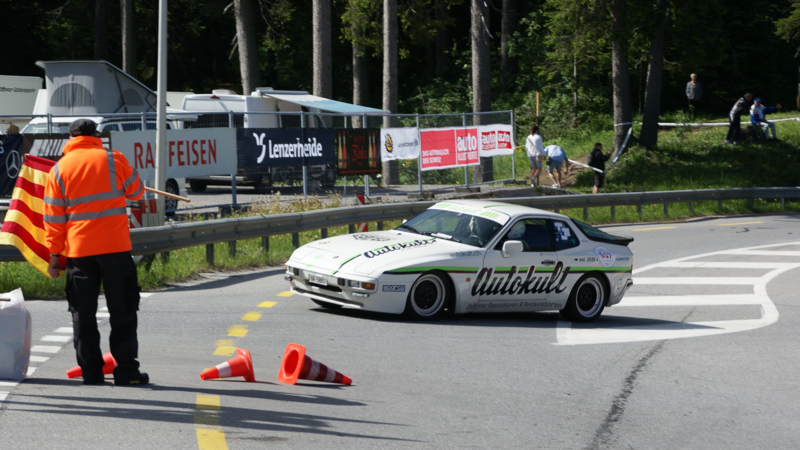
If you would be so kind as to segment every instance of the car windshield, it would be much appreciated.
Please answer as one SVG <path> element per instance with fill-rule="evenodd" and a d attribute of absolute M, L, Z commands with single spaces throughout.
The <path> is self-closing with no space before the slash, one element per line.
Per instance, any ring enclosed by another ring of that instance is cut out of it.
<path fill-rule="evenodd" d="M 494 237 L 503 225 L 491 220 L 464 213 L 442 210 L 430 209 L 401 225 L 396 229 L 400 230 L 454 241 L 477 247 L 481 247 Z"/>
<path fill-rule="evenodd" d="M 26 126 L 21 132 L 23 134 L 44 134 L 48 133 L 48 123 L 31 123 Z M 69 129 L 70 123 L 66 123 L 54 122 L 52 125 L 52 134 L 60 134 L 69 133 Z"/>

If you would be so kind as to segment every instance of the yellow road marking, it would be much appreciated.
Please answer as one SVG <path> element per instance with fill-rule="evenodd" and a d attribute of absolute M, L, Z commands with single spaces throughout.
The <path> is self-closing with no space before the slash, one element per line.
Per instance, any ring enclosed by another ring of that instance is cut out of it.
<path fill-rule="evenodd" d="M 277 296 L 282 297 L 290 297 L 294 295 L 294 293 L 290 291 L 285 291 L 278 294 L 277 295 Z"/>
<path fill-rule="evenodd" d="M 729 226 L 742 225 L 757 224 L 761 224 L 764 222 L 762 221 L 756 221 L 754 222 L 749 222 L 737 223 L 719 224 L 719 226 Z"/>
<path fill-rule="evenodd" d="M 257 306 L 259 307 L 266 308 L 270 308 L 274 307 L 277 303 L 278 302 L 268 301 L 264 301 Z"/>
<path fill-rule="evenodd" d="M 261 313 L 255 312 L 249 312 L 243 316 L 241 320 L 246 321 L 258 321 L 262 315 Z"/>
<path fill-rule="evenodd" d="M 247 325 L 234 325 L 229 329 L 228 336 L 231 337 L 245 337 L 249 331 Z"/>
<path fill-rule="evenodd" d="M 199 450 L 228 450 L 224 432 L 219 428 L 220 396 L 198 394 L 196 398 L 196 406 L 197 410 L 194 415 L 194 423 L 196 427 L 197 442 Z"/>
<path fill-rule="evenodd" d="M 635 229 L 632 231 L 643 231 L 656 230 L 673 229 L 677 227 L 673 227 L 669 226 L 671 227 L 663 227 L 645 228 Z"/>
<path fill-rule="evenodd" d="M 236 351 L 236 347 L 232 345 L 236 342 L 233 340 L 218 340 L 215 345 L 216 345 L 216 349 L 213 353 L 213 355 L 220 356 L 229 356 L 233 355 Z"/>
<path fill-rule="evenodd" d="M 216 430 L 197 428 L 198 450 L 228 450 L 228 448 L 225 437 L 224 432 Z"/>
<path fill-rule="evenodd" d="M 220 410 L 220 397 L 213 395 L 206 395 L 198 394 L 196 402 L 196 408 L 199 409 Z"/>

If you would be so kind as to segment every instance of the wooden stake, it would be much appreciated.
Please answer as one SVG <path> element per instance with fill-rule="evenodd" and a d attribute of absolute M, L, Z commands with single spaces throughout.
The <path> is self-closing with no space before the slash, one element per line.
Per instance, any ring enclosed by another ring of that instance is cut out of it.
<path fill-rule="evenodd" d="M 187 203 L 191 201 L 189 198 L 180 196 L 163 191 L 152 188 L 146 187 L 145 185 L 144 190 L 146 191 L 166 197 L 185 202 L 187 202 Z"/>

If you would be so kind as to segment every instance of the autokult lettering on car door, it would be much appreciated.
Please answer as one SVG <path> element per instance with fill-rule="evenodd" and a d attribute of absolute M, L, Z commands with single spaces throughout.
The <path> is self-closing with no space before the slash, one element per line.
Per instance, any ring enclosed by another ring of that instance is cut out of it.
<path fill-rule="evenodd" d="M 525 218 L 517 221 L 504 231 L 504 234 L 494 247 L 487 250 L 482 268 L 471 285 L 471 295 L 479 297 L 479 301 L 472 306 L 474 311 L 527 311 L 555 309 L 549 302 L 548 296 L 556 290 L 563 289 L 561 264 L 552 248 L 552 244 L 548 230 L 548 220 L 543 218 Z M 509 241 L 517 241 L 522 243 L 522 250 L 503 255 L 503 245 Z"/>

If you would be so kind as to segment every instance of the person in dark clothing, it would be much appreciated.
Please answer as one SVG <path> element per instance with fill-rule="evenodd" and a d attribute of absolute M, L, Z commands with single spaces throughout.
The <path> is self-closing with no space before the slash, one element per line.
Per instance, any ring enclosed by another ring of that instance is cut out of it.
<path fill-rule="evenodd" d="M 741 132 L 741 116 L 749 113 L 752 103 L 753 97 L 752 93 L 747 92 L 744 97 L 737 100 L 729 114 L 729 128 L 725 142 L 725 144 L 729 144 L 738 145 Z"/>
<path fill-rule="evenodd" d="M 603 186 L 605 175 L 605 163 L 610 157 L 611 153 L 610 149 L 607 153 L 603 154 L 601 143 L 596 143 L 593 150 L 591 152 L 588 162 L 588 166 L 604 171 L 601 173 L 594 171 L 594 184 L 592 192 L 593 194 L 597 194 L 599 188 Z"/>

